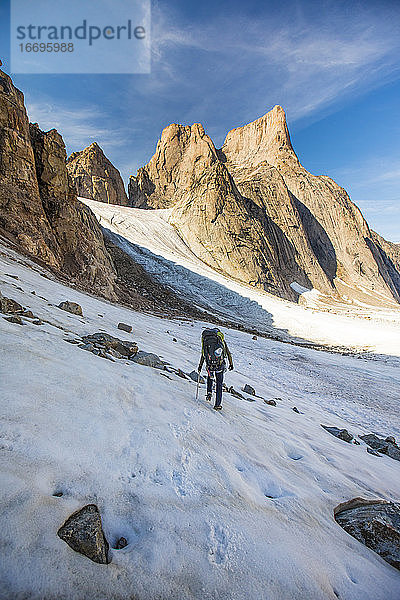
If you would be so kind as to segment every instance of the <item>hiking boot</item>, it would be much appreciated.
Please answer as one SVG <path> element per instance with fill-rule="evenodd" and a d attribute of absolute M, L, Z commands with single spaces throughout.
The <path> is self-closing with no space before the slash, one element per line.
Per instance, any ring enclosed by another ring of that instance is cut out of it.
<path fill-rule="evenodd" d="M 211 401 L 212 394 L 211 393 L 207 393 L 205 397 L 206 402 L 207 401 Z"/>
<path fill-rule="evenodd" d="M 222 406 L 220 405 L 214 405 L 214 409 L 217 410 L 222 410 Z"/>

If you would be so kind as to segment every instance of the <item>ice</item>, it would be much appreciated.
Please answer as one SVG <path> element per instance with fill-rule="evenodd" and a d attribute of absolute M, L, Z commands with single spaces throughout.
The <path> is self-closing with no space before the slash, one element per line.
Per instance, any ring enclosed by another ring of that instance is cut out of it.
<path fill-rule="evenodd" d="M 338 526 L 332 514 L 336 505 L 354 497 L 398 499 L 400 495 L 399 463 L 387 457 L 369 456 L 364 443 L 357 447 L 331 436 L 320 424 L 344 427 L 355 435 L 372 432 L 399 437 L 400 360 L 394 356 L 372 360 L 318 351 L 222 328 L 235 360 L 235 370 L 226 374 L 226 383 L 240 390 L 247 382 L 265 399 L 280 397 L 276 407 L 266 405 L 259 397 L 251 404 L 224 393 L 222 414 L 218 414 L 203 399 L 206 386 L 200 386 L 200 400 L 195 401 L 196 383 L 125 360 L 107 361 L 64 341 L 101 330 L 115 336 L 136 341 L 140 349 L 157 354 L 177 368 L 189 372 L 198 365 L 201 331 L 208 323 L 164 319 L 122 308 L 61 284 L 35 264 L 3 247 L 0 256 L 0 290 L 45 321 L 42 326 L 13 324 L 0 317 L 1 437 L 1 598 L 143 600 L 225 600 L 296 599 L 397 600 L 400 596 L 400 573 Z M 99 507 L 107 540 L 113 546 L 122 535 L 129 543 L 123 550 L 111 550 L 111 565 L 98 565 L 74 551 L 57 536 L 57 530 L 74 510 L 94 501 Z M 69 314 L 56 306 L 65 299 L 81 304 L 84 317 Z M 120 321 L 133 325 L 132 335 L 118 330 Z M 284 301 L 286 324 L 295 312 Z M 296 405 L 302 414 L 292 412 Z"/>
<path fill-rule="evenodd" d="M 154 276 L 188 298 L 194 304 L 233 321 L 286 340 L 298 339 L 365 352 L 400 356 L 400 308 L 393 300 L 393 308 L 381 308 L 360 303 L 347 304 L 339 301 L 326 303 L 318 290 L 305 291 L 294 282 L 305 306 L 286 301 L 265 292 L 234 281 L 215 271 L 204 263 L 189 249 L 176 230 L 168 221 L 170 209 L 147 210 L 121 207 L 85 199 L 81 199 L 94 211 L 102 226 L 112 233 L 112 239 Z"/>

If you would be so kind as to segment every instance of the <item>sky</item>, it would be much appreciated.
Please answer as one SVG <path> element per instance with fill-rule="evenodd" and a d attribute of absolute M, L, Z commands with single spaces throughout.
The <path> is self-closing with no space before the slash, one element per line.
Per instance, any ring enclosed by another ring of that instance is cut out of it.
<path fill-rule="evenodd" d="M 0 57 L 5 71 L 11 75 L 16 86 L 24 92 L 30 119 L 45 130 L 56 127 L 63 136 L 68 153 L 80 150 L 96 140 L 126 180 L 151 158 L 163 128 L 172 122 L 188 124 L 200 121 L 218 148 L 229 130 L 258 118 L 278 103 L 285 109 L 293 145 L 301 162 L 311 173 L 328 175 L 344 187 L 362 211 L 370 226 L 392 242 L 400 241 L 400 2 L 380 0 L 347 1 L 333 0 L 306 1 L 202 0 L 153 1 L 151 5 L 151 74 L 123 75 L 13 75 L 10 71 L 9 0 L 0 0 Z"/>

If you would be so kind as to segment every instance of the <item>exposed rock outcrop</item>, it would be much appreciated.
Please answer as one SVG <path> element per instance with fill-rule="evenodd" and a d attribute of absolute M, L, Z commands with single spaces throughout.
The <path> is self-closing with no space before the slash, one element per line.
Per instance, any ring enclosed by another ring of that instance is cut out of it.
<path fill-rule="evenodd" d="M 114 267 L 105 246 L 101 229 L 93 213 L 85 206 L 78 202 L 66 169 L 66 153 L 62 138 L 54 129 L 48 132 L 41 131 L 37 125 L 29 125 L 22 93 L 14 87 L 10 78 L 0 70 L 0 234 L 13 243 L 20 249 L 49 267 L 60 276 L 111 299 L 116 299 L 115 288 L 116 275 Z"/>
<path fill-rule="evenodd" d="M 184 126 L 173 124 L 164 129 L 154 155 L 148 164 L 129 180 L 129 198 L 132 206 L 144 208 L 170 208 L 169 219 L 189 246 L 204 262 L 236 279 L 290 299 L 298 299 L 298 292 L 290 286 L 294 282 L 308 289 L 315 287 L 325 294 L 352 297 L 352 289 L 357 297 L 363 299 L 363 288 L 372 293 L 377 292 L 389 302 L 400 301 L 400 287 L 393 272 L 388 268 L 384 248 L 380 252 L 368 227 L 359 210 L 350 200 L 345 191 L 329 178 L 313 176 L 302 167 L 292 147 L 284 111 L 277 105 L 273 110 L 254 122 L 229 132 L 221 150 L 217 150 L 201 125 Z"/>
<path fill-rule="evenodd" d="M 97 143 L 93 142 L 90 146 L 79 152 L 75 152 L 67 159 L 67 169 L 73 181 L 78 196 L 116 205 L 128 206 L 128 199 L 120 173 L 107 158 Z"/>
<path fill-rule="evenodd" d="M 340 505 L 335 511 L 335 519 L 348 533 L 372 550 L 379 554 L 382 558 L 394 567 L 400 570 L 400 504 L 391 502 L 381 501 L 370 501 L 360 498 L 356 498 L 351 501 Z"/>
<path fill-rule="evenodd" d="M 71 515 L 56 534 L 63 540 L 75 551 L 84 555 L 94 562 L 102 564 L 108 564 L 108 555 L 109 545 L 105 537 L 102 527 L 101 517 L 97 505 L 91 504 L 85 506 Z"/>

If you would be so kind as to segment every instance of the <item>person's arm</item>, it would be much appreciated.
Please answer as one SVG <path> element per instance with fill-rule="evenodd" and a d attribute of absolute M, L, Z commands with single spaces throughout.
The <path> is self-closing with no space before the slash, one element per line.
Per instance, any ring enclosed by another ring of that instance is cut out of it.
<path fill-rule="evenodd" d="M 225 351 L 228 358 L 229 364 L 229 370 L 233 370 L 234 366 L 233 367 L 233 362 L 231 354 L 227 344 L 225 340 L 224 341 Z"/>

